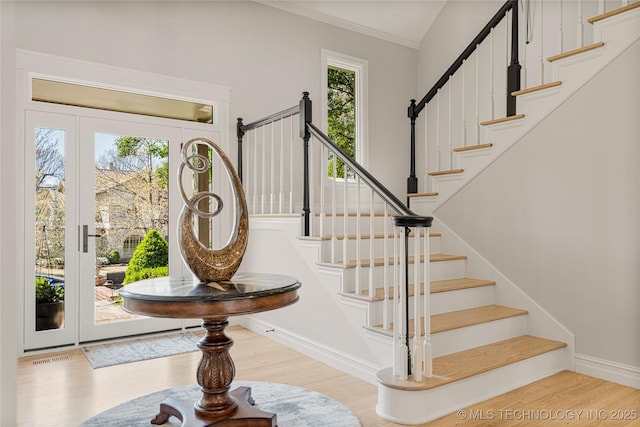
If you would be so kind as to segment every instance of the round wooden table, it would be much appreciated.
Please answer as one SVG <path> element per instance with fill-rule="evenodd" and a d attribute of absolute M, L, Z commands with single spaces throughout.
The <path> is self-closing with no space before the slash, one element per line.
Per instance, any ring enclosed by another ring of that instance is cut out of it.
<path fill-rule="evenodd" d="M 235 375 L 235 367 L 229 351 L 234 342 L 224 334 L 230 316 L 255 313 L 285 307 L 298 301 L 297 289 L 301 286 L 295 278 L 283 275 L 247 273 L 235 275 L 230 281 L 203 283 L 192 277 L 166 277 L 149 279 L 129 284 L 119 291 L 123 299 L 123 309 L 130 313 L 156 317 L 181 318 L 203 318 L 202 326 L 207 333 L 197 344 L 203 355 L 197 370 L 197 381 L 202 391 L 202 396 L 197 402 L 184 402 L 167 399 L 160 404 L 160 413 L 150 422 L 163 425 L 173 415 L 182 421 L 182 426 L 264 426 L 273 427 L 277 425 L 276 414 L 267 413 L 254 408 L 250 388 L 239 387 L 230 392 L 230 386 Z"/>

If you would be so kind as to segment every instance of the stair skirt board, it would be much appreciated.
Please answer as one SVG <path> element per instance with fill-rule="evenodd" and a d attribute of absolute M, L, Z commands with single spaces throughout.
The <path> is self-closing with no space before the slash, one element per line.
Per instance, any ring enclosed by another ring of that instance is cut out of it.
<path fill-rule="evenodd" d="M 414 425 L 425 423 L 452 413 L 457 410 L 479 403 L 562 371 L 569 369 L 569 355 L 567 347 L 552 351 L 474 376 L 438 387 L 427 390 L 403 390 L 378 384 L 378 403 L 376 407 L 377 415 L 386 420 L 401 424 Z"/>

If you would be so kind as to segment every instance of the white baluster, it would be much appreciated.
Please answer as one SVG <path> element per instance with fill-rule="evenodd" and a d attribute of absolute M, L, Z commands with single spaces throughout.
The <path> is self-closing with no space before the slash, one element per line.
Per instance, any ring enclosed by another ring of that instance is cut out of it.
<path fill-rule="evenodd" d="M 424 317 L 424 332 L 425 330 L 423 355 L 424 361 L 424 365 L 423 369 L 424 373 L 424 377 L 429 378 L 433 376 L 432 362 L 433 356 L 431 338 L 431 316 L 430 301 L 431 297 L 430 292 L 430 237 L 429 228 L 424 228 L 424 232 L 425 236 L 423 254 L 424 252 L 423 274 L 424 286 L 423 305 L 424 309 L 423 313 Z"/>
<path fill-rule="evenodd" d="M 564 47 L 563 38 L 564 38 L 563 33 L 564 6 L 564 1 L 560 0 L 559 5 L 559 17 L 557 33 L 557 51 L 560 53 L 564 52 L 563 47 Z"/>
<path fill-rule="evenodd" d="M 480 85 L 479 76 L 480 54 L 480 46 L 479 43 L 476 47 L 475 80 L 475 111 L 476 143 L 478 146 L 480 143 L 480 94 L 479 89 Z"/>
<path fill-rule="evenodd" d="M 279 145 L 280 149 L 280 156 L 279 167 L 280 171 L 279 180 L 278 214 L 282 214 L 284 210 L 284 119 L 280 119 L 280 141 Z"/>
<path fill-rule="evenodd" d="M 361 215 L 360 178 L 358 175 L 356 178 L 356 239 L 356 275 L 356 294 L 359 295 L 362 293 L 361 284 L 361 250 L 360 246 L 361 240 Z M 345 216 L 348 216 L 348 211 L 345 211 Z"/>
<path fill-rule="evenodd" d="M 370 191 L 370 203 L 369 210 L 370 214 L 369 229 L 369 262 L 368 283 L 369 297 L 371 298 L 375 297 L 374 281 L 373 279 L 374 275 L 375 257 L 374 251 L 375 233 L 374 225 L 375 220 L 374 205 L 374 192 L 372 188 Z M 384 260 L 384 265 L 386 265 L 387 259 Z"/>
<path fill-rule="evenodd" d="M 461 147 L 467 147 L 466 128 L 466 66 L 467 62 L 465 59 L 462 64 L 462 73 L 461 104 L 462 108 L 461 115 L 461 136 L 462 140 Z"/>
<path fill-rule="evenodd" d="M 319 167 L 320 195 L 320 205 L 319 210 L 320 214 L 319 231 L 319 235 L 322 239 L 325 235 L 325 228 L 324 230 L 326 214 L 325 191 L 325 177 L 322 175 L 325 173 L 326 167 L 323 167 L 324 160 L 328 158 L 328 152 L 325 146 L 321 144 L 320 153 Z"/>
<path fill-rule="evenodd" d="M 332 173 L 333 177 L 331 180 L 331 204 L 332 208 L 331 229 L 331 262 L 334 263 L 336 262 L 336 246 L 337 242 L 336 223 L 337 210 L 336 201 L 336 190 L 337 168 L 337 158 L 333 152 L 333 169 Z"/>
<path fill-rule="evenodd" d="M 546 79 L 545 72 L 544 49 L 544 15 L 543 6 L 544 2 L 540 0 L 540 22 L 538 34 L 539 42 L 539 56 L 540 72 L 541 77 L 540 85 L 545 84 Z"/>
<path fill-rule="evenodd" d="M 598 15 L 605 13 L 606 9 L 605 0 L 599 0 L 598 3 Z"/>
<path fill-rule="evenodd" d="M 577 47 L 579 48 L 584 46 L 584 36 L 583 32 L 584 20 L 584 16 L 583 6 L 584 8 L 583 0 L 578 0 L 578 4 L 577 29 Z"/>
<path fill-rule="evenodd" d="M 414 271 L 413 283 L 414 297 L 413 301 L 414 303 L 413 315 L 414 323 L 413 355 L 412 359 L 413 365 L 412 373 L 414 381 L 421 381 L 423 373 L 422 370 L 423 362 L 422 325 L 420 320 L 422 313 L 421 307 L 422 301 L 420 289 L 420 278 L 421 274 L 420 261 L 421 240 L 420 231 L 423 229 L 417 227 L 413 230 L 414 238 L 414 253 L 413 257 L 414 265 L 413 271 Z"/>
<path fill-rule="evenodd" d="M 253 199 L 253 214 L 258 213 L 258 206 L 257 208 L 258 200 L 258 131 L 257 128 L 254 132 L 254 164 L 255 172 L 253 175 L 254 180 L 253 187 L 254 194 Z"/>
<path fill-rule="evenodd" d="M 400 227 L 400 233 L 397 262 L 398 266 L 397 294 L 397 298 L 395 306 L 397 307 L 396 312 L 397 315 L 394 320 L 394 342 L 395 346 L 394 357 L 394 376 L 403 380 L 407 380 L 408 356 L 408 348 L 406 343 L 407 331 L 405 325 L 405 315 L 407 308 L 405 304 L 405 270 L 404 266 L 405 254 L 404 246 L 405 232 L 404 227 Z"/>
<path fill-rule="evenodd" d="M 262 180 L 261 191 L 262 189 L 261 198 L 261 213 L 263 214 L 265 213 L 266 193 L 266 146 L 265 127 L 267 126 L 262 126 L 262 140 L 261 144 L 262 148 L 262 157 L 261 161 L 262 167 Z"/>
<path fill-rule="evenodd" d="M 388 214 L 388 205 L 385 201 L 384 205 L 383 248 L 383 258 L 385 261 L 383 267 L 383 291 L 384 295 L 383 302 L 383 329 L 389 329 L 389 294 L 388 271 L 388 246 L 389 242 L 388 229 L 390 218 Z"/>
<path fill-rule="evenodd" d="M 346 164 L 345 167 L 345 178 L 343 182 L 343 212 L 345 213 L 343 216 L 343 252 L 342 256 L 343 260 L 343 265 L 347 266 L 348 260 L 348 239 L 349 241 L 348 215 L 347 214 L 349 210 L 348 205 L 348 193 L 349 189 L 348 182 L 348 169 Z"/>
<path fill-rule="evenodd" d="M 449 170 L 453 169 L 453 122 L 452 115 L 453 117 L 452 98 L 453 83 L 450 75 L 449 76 L 447 85 L 448 87 L 448 151 L 447 149 L 448 154 L 447 156 L 449 164 Z"/>
<path fill-rule="evenodd" d="M 270 124 L 271 135 L 270 146 L 270 184 L 269 207 L 269 213 L 272 214 L 274 213 L 275 189 L 275 178 L 274 174 L 275 170 L 275 152 L 274 148 L 275 141 L 274 132 L 275 124 Z"/>
<path fill-rule="evenodd" d="M 294 135 L 294 116 L 291 116 L 290 121 L 290 133 L 289 166 L 289 213 L 293 214 L 294 210 L 294 181 L 293 177 L 294 153 L 293 147 Z"/>
<path fill-rule="evenodd" d="M 494 108 L 495 104 L 494 93 L 494 29 L 492 28 L 490 32 L 489 39 L 490 52 L 489 55 L 489 72 L 490 76 L 489 93 L 490 91 L 489 107 L 490 115 L 491 119 L 495 119 L 495 113 Z"/>
<path fill-rule="evenodd" d="M 436 166 L 438 171 L 442 170 L 441 158 L 441 154 L 440 125 L 440 89 L 438 89 L 436 95 L 436 148 L 437 164 Z"/>

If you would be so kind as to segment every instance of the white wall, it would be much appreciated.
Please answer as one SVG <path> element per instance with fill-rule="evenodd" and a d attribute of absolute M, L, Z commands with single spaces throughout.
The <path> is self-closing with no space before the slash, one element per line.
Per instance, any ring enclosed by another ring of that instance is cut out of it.
<path fill-rule="evenodd" d="M 437 18 L 424 36 L 418 51 L 417 64 L 417 86 L 418 92 L 415 97 L 419 101 L 436 82 L 502 6 L 506 2 L 502 0 L 449 0 L 442 9 Z"/>
<path fill-rule="evenodd" d="M 0 308 L 0 425 L 9 426 L 16 425 L 16 386 L 17 364 L 17 317 L 16 302 L 17 279 L 14 267 L 16 259 L 13 249 L 16 245 L 17 231 L 15 225 L 17 221 L 15 207 L 15 189 L 16 159 L 15 123 L 16 119 L 15 104 L 16 95 L 15 88 L 15 53 L 13 29 L 13 4 L 9 2 L 0 2 L 0 157 L 3 161 L 0 165 L 0 298 L 1 303 Z"/>
<path fill-rule="evenodd" d="M 640 194 L 638 190 L 640 150 L 640 82 L 636 76 L 640 65 L 640 41 L 636 43 L 623 54 L 436 212 L 439 217 L 531 297 L 576 335 L 576 358 L 599 366 L 601 372 L 610 368 L 624 371 L 640 385 Z"/>
<path fill-rule="evenodd" d="M 298 103 L 303 91 L 310 91 L 312 99 L 319 103 L 321 48 L 327 49 L 367 60 L 369 65 L 369 107 L 371 171 L 396 194 L 404 194 L 404 183 L 407 174 L 388 167 L 390 162 L 407 170 L 409 128 L 406 122 L 406 105 L 415 92 L 416 72 L 416 51 L 411 49 L 335 27 L 252 2 L 211 2 L 17 2 L 17 47 L 25 49 L 228 86 L 232 88 L 231 119 L 235 130 L 235 118 L 241 116 L 248 122 Z M 320 109 L 318 104 L 314 109 L 314 118 L 319 121 Z"/>

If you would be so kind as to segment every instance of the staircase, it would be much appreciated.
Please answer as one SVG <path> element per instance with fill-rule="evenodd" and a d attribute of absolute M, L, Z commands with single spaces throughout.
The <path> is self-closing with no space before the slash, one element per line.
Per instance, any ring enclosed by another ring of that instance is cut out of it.
<path fill-rule="evenodd" d="M 411 207 L 417 212 L 425 214 L 433 212 L 486 168 L 607 65 L 640 37 L 640 2 L 635 2 L 586 20 L 593 28 L 593 43 L 550 56 L 545 59 L 550 81 L 522 89 L 513 93 L 516 97 L 518 114 L 478 122 L 480 128 L 477 141 L 466 145 L 459 141 L 460 147 L 455 142 L 446 147 L 438 148 L 438 152 L 450 150 L 451 163 L 445 165 L 452 167 L 440 171 L 437 166 L 443 162 L 426 161 L 427 169 L 424 174 L 424 188 L 419 192 L 408 195 Z"/>
<path fill-rule="evenodd" d="M 298 277 L 303 284 L 300 302 L 285 311 L 268 313 L 242 320 L 245 326 L 257 331 L 270 331 L 271 337 L 314 357 L 378 385 L 378 414 L 383 418 L 403 424 L 423 423 L 561 371 L 573 369 L 574 336 L 437 218 L 428 232 L 415 232 L 408 237 L 409 264 L 429 264 L 429 284 L 412 282 L 408 289 L 409 336 L 412 358 L 422 350 L 414 346 L 417 336 L 424 337 L 431 357 L 425 357 L 425 364 L 431 363 L 431 376 L 420 378 L 396 374 L 396 365 L 411 365 L 397 349 L 398 339 L 395 312 L 399 292 L 394 264 L 398 230 L 388 226 L 391 214 L 371 197 L 365 195 L 361 204 L 360 190 L 347 183 L 325 185 L 322 177 L 310 179 L 317 184 L 311 198 L 310 236 L 301 237 L 298 188 L 292 182 L 289 191 L 284 186 L 285 199 L 270 204 L 289 206 L 289 213 L 255 208 L 250 221 L 251 243 L 240 271 L 286 272 Z M 428 216 L 482 171 L 640 37 L 640 3 L 634 3 L 591 19 L 594 27 L 593 43 L 549 58 L 553 80 L 515 92 L 519 114 L 480 122 L 482 140 L 475 144 L 451 147 L 451 167 L 425 173 L 426 185 L 421 193 L 409 195 L 412 209 Z M 258 179 L 246 181 L 249 205 L 268 205 L 256 189 Z M 298 134 L 297 119 L 276 124 L 275 134 Z M 427 300 L 431 315 L 427 319 L 413 314 L 419 310 L 416 301 Z M 335 207 L 340 201 L 347 211 L 342 213 Z M 254 169 L 258 169 L 257 148 L 254 152 Z M 426 238 L 428 245 L 414 243 Z"/>

